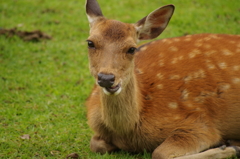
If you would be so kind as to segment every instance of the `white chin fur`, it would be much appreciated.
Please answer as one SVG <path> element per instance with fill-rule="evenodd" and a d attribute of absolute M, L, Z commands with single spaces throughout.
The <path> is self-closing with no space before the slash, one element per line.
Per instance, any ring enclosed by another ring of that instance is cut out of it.
<path fill-rule="evenodd" d="M 108 92 L 106 88 L 103 88 L 103 92 L 107 95 L 114 95 L 114 96 L 119 94 L 121 92 L 122 88 L 120 87 L 117 91 L 112 94 L 113 93 Z"/>

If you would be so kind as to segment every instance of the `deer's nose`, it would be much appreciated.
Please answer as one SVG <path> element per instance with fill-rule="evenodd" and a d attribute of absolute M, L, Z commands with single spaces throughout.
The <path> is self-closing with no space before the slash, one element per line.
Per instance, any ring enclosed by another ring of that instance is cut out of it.
<path fill-rule="evenodd" d="M 98 84 L 102 87 L 109 88 L 113 85 L 115 80 L 115 76 L 112 74 L 107 74 L 99 73 L 98 76 Z"/>

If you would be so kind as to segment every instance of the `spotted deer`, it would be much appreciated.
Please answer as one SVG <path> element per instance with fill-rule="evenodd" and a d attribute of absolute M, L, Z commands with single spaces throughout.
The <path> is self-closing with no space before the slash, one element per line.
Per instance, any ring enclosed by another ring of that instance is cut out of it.
<path fill-rule="evenodd" d="M 104 17 L 97 1 L 93 0 L 86 0 L 86 11 L 90 26 L 90 35 L 87 40 L 90 72 L 97 81 L 86 103 L 88 123 L 95 133 L 90 142 L 90 149 L 101 154 L 110 153 L 119 149 L 140 153 L 145 151 L 152 152 L 152 159 L 165 159 L 178 157 L 183 158 L 225 158 L 239 153 L 239 147 L 215 148 L 225 141 L 230 140 L 239 144 L 240 136 L 240 35 L 204 34 L 191 35 L 154 41 L 137 47 L 138 41 L 156 38 L 166 27 L 174 11 L 174 5 L 167 5 L 159 8 L 134 24 L 130 24 L 108 19 Z"/>

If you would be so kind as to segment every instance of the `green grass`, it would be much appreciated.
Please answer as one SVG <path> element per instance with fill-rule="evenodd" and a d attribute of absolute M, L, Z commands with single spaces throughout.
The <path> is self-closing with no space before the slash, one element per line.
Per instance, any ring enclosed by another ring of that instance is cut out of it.
<path fill-rule="evenodd" d="M 89 94 L 94 82 L 88 70 L 87 48 L 85 42 L 88 35 L 88 23 L 85 15 L 84 0 L 70 0 L 66 1 L 52 0 L 6 0 L 0 2 L 0 28 L 9 28 L 18 27 L 19 30 L 25 30 L 30 31 L 38 29 L 54 37 L 52 40 L 39 42 L 25 42 L 17 37 L 7 38 L 4 36 L 0 36 L 0 158 L 64 158 L 69 154 L 75 152 L 83 158 L 150 158 L 151 155 L 147 153 L 134 155 L 123 152 L 119 152 L 112 154 L 100 155 L 90 152 L 89 147 L 89 141 L 93 133 L 88 127 L 86 117 L 86 111 L 84 103 Z M 144 0 L 98 0 L 106 17 L 132 23 L 137 21 L 158 7 L 169 3 L 175 4 L 176 8 L 175 13 L 168 27 L 163 34 L 158 38 L 164 38 L 204 32 L 215 33 L 240 34 L 240 9 L 238 0 L 224 1 L 217 1 L 201 0 L 197 1 L 175 0 L 148 1 Z M 20 137 L 25 134 L 31 135 L 29 140 Z"/>

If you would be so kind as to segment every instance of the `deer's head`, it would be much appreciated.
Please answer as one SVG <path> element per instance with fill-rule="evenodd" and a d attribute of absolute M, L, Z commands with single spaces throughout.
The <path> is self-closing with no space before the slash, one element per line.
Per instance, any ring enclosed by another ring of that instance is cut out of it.
<path fill-rule="evenodd" d="M 95 78 L 98 85 L 103 88 L 104 93 L 108 95 L 118 95 L 124 87 L 128 84 L 129 80 L 133 77 L 134 69 L 134 56 L 138 41 L 156 38 L 166 27 L 174 11 L 174 5 L 168 5 L 160 8 L 154 11 L 147 16 L 140 20 L 135 24 L 131 24 L 120 22 L 119 21 L 106 19 L 103 15 L 101 10 L 96 0 L 87 0 L 86 7 L 86 11 L 87 15 L 90 25 L 90 35 L 87 40 L 89 51 L 89 65 L 91 73 Z"/>

